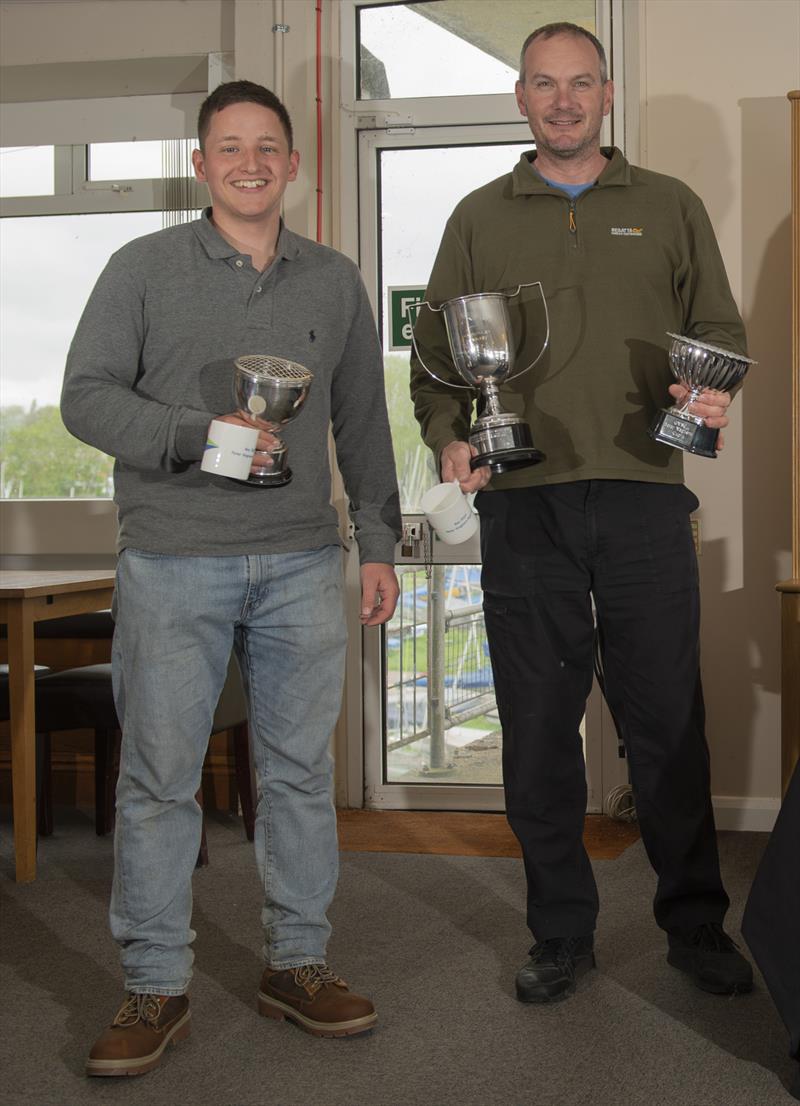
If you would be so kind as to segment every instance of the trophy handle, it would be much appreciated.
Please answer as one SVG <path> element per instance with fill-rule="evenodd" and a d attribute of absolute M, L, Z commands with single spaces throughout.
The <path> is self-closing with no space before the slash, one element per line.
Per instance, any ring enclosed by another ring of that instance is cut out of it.
<path fill-rule="evenodd" d="M 425 364 L 416 341 L 413 326 L 411 338 L 413 351 L 425 371 L 436 381 L 448 387 L 458 388 L 474 392 L 474 388 L 469 385 L 461 385 L 448 381 L 444 380 L 438 376 Z M 418 311 L 419 308 L 426 307 L 432 312 L 441 313 L 445 306 L 435 307 L 429 301 L 417 301 L 408 305 L 408 310 Z M 415 326 L 418 319 L 418 314 L 414 320 Z"/>
<path fill-rule="evenodd" d="M 518 295 L 523 288 L 534 287 L 538 287 L 543 304 L 546 320 L 546 332 L 543 344 L 539 353 L 533 362 L 521 370 L 506 378 L 502 383 L 507 383 L 532 369 L 539 361 L 549 345 L 550 327 L 549 312 L 541 281 L 523 283 L 519 285 L 516 291 L 507 296 L 508 299 L 513 298 Z"/>

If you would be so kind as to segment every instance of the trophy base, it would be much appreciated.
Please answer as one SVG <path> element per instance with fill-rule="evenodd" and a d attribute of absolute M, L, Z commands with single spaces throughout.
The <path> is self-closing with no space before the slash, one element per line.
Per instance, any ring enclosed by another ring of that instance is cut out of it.
<path fill-rule="evenodd" d="M 708 427 L 702 422 L 698 423 L 691 416 L 687 418 L 670 410 L 661 410 L 648 431 L 649 435 L 653 440 L 696 455 L 712 459 L 717 457 L 716 447 L 720 430 Z"/>
<path fill-rule="evenodd" d="M 289 483 L 292 478 L 292 470 L 288 468 L 279 472 L 260 475 L 251 475 L 243 482 L 249 485 L 261 487 L 274 487 L 283 486 Z"/>
<path fill-rule="evenodd" d="M 471 471 L 486 465 L 497 475 L 536 464 L 545 459 L 545 454 L 534 447 L 530 427 L 517 417 L 505 414 L 486 416 L 474 424 L 469 436 L 470 443 L 478 451 L 470 462 Z"/>
<path fill-rule="evenodd" d="M 472 471 L 483 466 L 488 466 L 494 474 L 500 474 L 536 464 L 545 459 L 545 454 L 532 447 L 503 450 L 485 454 L 478 454 L 470 460 L 470 467 Z"/>

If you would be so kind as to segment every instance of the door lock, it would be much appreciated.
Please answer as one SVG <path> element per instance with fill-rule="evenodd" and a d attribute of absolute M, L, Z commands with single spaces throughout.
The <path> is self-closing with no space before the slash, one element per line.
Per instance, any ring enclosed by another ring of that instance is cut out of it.
<path fill-rule="evenodd" d="M 423 524 L 420 522 L 403 523 L 401 541 L 401 556 L 409 558 L 419 557 L 422 553 L 423 533 Z"/>

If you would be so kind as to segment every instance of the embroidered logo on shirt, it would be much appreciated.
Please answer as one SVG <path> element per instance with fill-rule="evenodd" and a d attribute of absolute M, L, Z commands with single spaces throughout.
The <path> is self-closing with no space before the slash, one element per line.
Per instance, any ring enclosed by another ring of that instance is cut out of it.
<path fill-rule="evenodd" d="M 610 232 L 612 236 L 626 236 L 641 237 L 643 234 L 643 227 L 611 227 Z"/>

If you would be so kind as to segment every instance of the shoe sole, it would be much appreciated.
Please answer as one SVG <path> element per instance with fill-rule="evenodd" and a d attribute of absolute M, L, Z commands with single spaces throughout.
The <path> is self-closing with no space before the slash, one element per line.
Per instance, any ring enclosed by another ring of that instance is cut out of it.
<path fill-rule="evenodd" d="M 669 965 L 691 976 L 696 986 L 707 993 L 723 995 L 733 995 L 750 993 L 754 987 L 752 979 L 730 985 L 704 980 L 696 974 L 693 955 L 680 953 L 680 950 L 668 950 L 667 961 Z"/>
<path fill-rule="evenodd" d="M 174 1025 L 157 1050 L 144 1057 L 112 1060 L 88 1059 L 86 1066 L 86 1074 L 90 1076 L 133 1076 L 145 1074 L 158 1066 L 167 1045 L 176 1045 L 190 1035 L 191 1027 L 190 1023 L 191 1015 L 188 1010 Z"/>
<path fill-rule="evenodd" d="M 361 1018 L 347 1021 L 331 1023 L 321 1022 L 308 1018 L 292 1007 L 259 991 L 257 995 L 259 1015 L 278 1020 L 289 1020 L 305 1031 L 317 1037 L 335 1038 L 361 1034 L 372 1029 L 377 1021 L 377 1013 L 374 1012 Z"/>
<path fill-rule="evenodd" d="M 548 985 L 543 985 L 540 993 L 528 991 L 523 994 L 517 985 L 516 993 L 518 1001 L 525 1004 L 549 1004 L 563 1001 L 575 994 L 577 980 L 597 966 L 594 954 L 590 956 L 580 958 L 575 961 L 575 973 L 573 979 L 567 986 L 552 993 L 547 990 Z M 561 986 L 556 984 L 548 986 Z"/>

